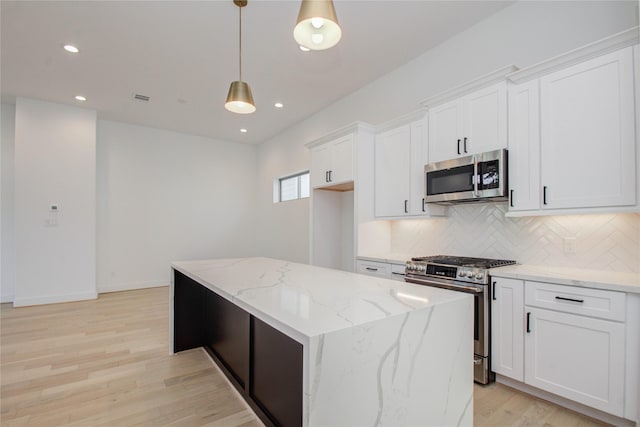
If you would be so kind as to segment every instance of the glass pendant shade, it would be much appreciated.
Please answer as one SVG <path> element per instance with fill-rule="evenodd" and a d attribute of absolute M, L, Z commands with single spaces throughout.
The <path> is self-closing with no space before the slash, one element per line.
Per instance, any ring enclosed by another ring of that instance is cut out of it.
<path fill-rule="evenodd" d="M 225 105 L 226 109 L 232 112 L 240 114 L 248 114 L 256 111 L 255 105 L 250 87 L 245 81 L 233 81 L 230 86 Z"/>
<path fill-rule="evenodd" d="M 294 38 L 298 44 L 312 50 L 323 50 L 328 49 L 336 45 L 339 41 L 342 35 L 342 31 L 339 25 L 332 0 L 302 0 L 297 22 L 293 32 Z"/>

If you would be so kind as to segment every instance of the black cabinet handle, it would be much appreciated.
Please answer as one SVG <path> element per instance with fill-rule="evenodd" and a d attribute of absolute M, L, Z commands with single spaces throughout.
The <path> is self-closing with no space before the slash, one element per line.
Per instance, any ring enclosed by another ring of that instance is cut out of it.
<path fill-rule="evenodd" d="M 425 198 L 422 198 L 422 212 L 426 212 L 425 205 Z"/>
<path fill-rule="evenodd" d="M 547 187 L 545 186 L 543 186 L 543 204 L 546 205 L 547 203 Z"/>
<path fill-rule="evenodd" d="M 492 283 L 492 299 L 494 300 L 498 299 L 496 297 L 496 283 L 494 280 Z"/>
<path fill-rule="evenodd" d="M 404 212 L 407 213 L 408 213 L 408 200 L 405 200 L 404 203 Z"/>
<path fill-rule="evenodd" d="M 464 137 L 463 149 L 465 154 L 467 153 L 467 137 Z"/>
<path fill-rule="evenodd" d="M 555 299 L 559 300 L 575 302 L 580 303 L 584 303 L 584 300 L 582 299 L 576 299 L 563 297 L 557 296 L 555 296 Z"/>
<path fill-rule="evenodd" d="M 330 171 L 332 170 L 328 171 L 328 180 L 329 178 L 328 182 L 332 182 L 332 171 Z"/>
<path fill-rule="evenodd" d="M 457 154 L 460 155 L 461 153 L 460 148 L 460 144 L 461 140 L 459 138 L 457 141 Z"/>
<path fill-rule="evenodd" d="M 514 190 L 510 190 L 510 207 L 514 207 L 513 200 Z"/>
<path fill-rule="evenodd" d="M 530 318 L 531 312 L 527 312 L 526 315 L 526 332 L 529 333 L 531 332 L 530 327 Z"/>
<path fill-rule="evenodd" d="M 378 268 L 366 267 L 365 268 L 366 270 L 371 271 L 378 271 Z"/>
<path fill-rule="evenodd" d="M 325 182 L 329 182 L 329 171 L 325 171 Z"/>

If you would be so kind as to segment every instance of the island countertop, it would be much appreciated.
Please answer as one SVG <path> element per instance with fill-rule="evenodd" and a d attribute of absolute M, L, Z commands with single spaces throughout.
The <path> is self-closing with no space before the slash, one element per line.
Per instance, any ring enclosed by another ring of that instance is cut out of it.
<path fill-rule="evenodd" d="M 470 297 L 462 293 L 330 269 L 266 258 L 237 258 L 174 262 L 172 267 L 300 342 L 305 343 L 312 337 L 427 308 L 458 301 Z"/>

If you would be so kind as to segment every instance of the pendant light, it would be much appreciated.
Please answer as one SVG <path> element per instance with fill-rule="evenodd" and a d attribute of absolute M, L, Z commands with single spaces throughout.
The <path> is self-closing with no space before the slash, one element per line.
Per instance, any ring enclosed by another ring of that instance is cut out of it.
<path fill-rule="evenodd" d="M 248 114 L 256 111 L 255 105 L 250 87 L 246 82 L 242 81 L 242 8 L 247 5 L 247 0 L 233 0 L 234 4 L 239 7 L 239 80 L 231 83 L 225 104 L 225 108 L 232 112 L 240 114 Z"/>
<path fill-rule="evenodd" d="M 342 35 L 342 31 L 339 25 L 332 0 L 302 0 L 296 25 L 293 32 L 294 38 L 299 45 L 312 50 L 323 50 L 331 48 L 338 43 Z"/>

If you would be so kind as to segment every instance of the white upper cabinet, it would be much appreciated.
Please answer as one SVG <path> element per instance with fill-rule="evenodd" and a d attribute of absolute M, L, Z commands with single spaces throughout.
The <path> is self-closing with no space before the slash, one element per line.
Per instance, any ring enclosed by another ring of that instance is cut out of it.
<path fill-rule="evenodd" d="M 408 124 L 377 135 L 375 139 L 375 198 L 375 217 L 386 217 L 401 216 L 409 213 L 409 202 L 411 198 L 411 188 L 410 184 L 411 172 L 411 125 Z"/>
<path fill-rule="evenodd" d="M 540 79 L 541 121 L 541 166 L 544 209 L 629 205 L 635 205 L 635 166 L 634 93 L 632 48 L 629 47 L 551 74 Z"/>
<path fill-rule="evenodd" d="M 429 163 L 507 147 L 507 96 L 506 83 L 501 82 L 436 107 L 429 109 Z"/>
<path fill-rule="evenodd" d="M 426 123 L 423 117 L 410 123 L 404 124 L 377 134 L 375 140 L 375 166 L 374 171 L 375 187 L 375 217 L 396 217 L 426 215 L 444 215 L 445 207 L 425 204 L 424 167 L 427 161 Z"/>
<path fill-rule="evenodd" d="M 311 153 L 311 187 L 316 188 L 329 187 L 353 181 L 353 135 L 350 134 L 337 139 L 312 148 Z"/>
<path fill-rule="evenodd" d="M 633 49 L 628 47 L 565 68 L 526 82 L 509 86 L 509 146 L 510 214 L 523 211 L 553 214 L 560 211 L 580 213 L 587 209 L 629 208 L 637 205 L 636 153 Z"/>
<path fill-rule="evenodd" d="M 509 178 L 510 194 L 509 207 L 510 211 L 518 211 L 539 209 L 541 200 L 540 183 L 540 139 L 539 116 L 539 80 L 535 80 L 519 85 L 509 86 Z"/>

